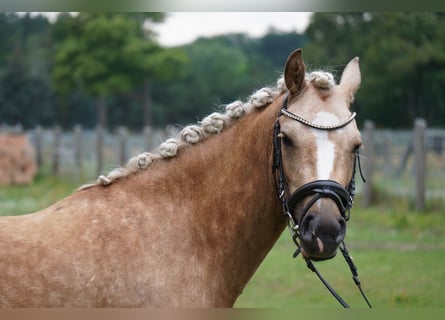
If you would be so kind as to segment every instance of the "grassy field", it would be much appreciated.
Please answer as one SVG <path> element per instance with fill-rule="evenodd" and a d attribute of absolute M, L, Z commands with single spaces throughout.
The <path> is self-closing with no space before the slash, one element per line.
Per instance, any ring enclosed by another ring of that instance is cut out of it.
<path fill-rule="evenodd" d="M 54 177 L 46 175 L 38 174 L 33 184 L 21 186 L 0 186 L 0 215 L 16 215 L 33 212 L 44 208 L 68 195 L 78 188 L 82 183 L 78 181 L 58 179 Z"/>
<path fill-rule="evenodd" d="M 445 212 L 441 211 L 444 205 L 435 203 L 429 206 L 429 212 L 418 213 L 412 212 L 410 201 L 392 198 L 391 202 L 386 198 L 385 204 L 365 209 L 360 207 L 360 198 L 352 213 L 351 220 L 348 224 L 346 242 L 357 266 L 362 285 L 374 307 L 445 307 Z M 237 302 L 235 307 L 268 307 L 272 308 L 291 307 L 338 307 L 339 305 L 307 267 L 301 258 L 291 259 L 295 248 L 286 230 L 258 270 Z M 45 207 L 69 194 L 81 185 L 83 181 L 65 181 L 46 176 L 40 174 L 33 185 L 18 187 L 0 187 L 0 215 L 11 215 L 32 212 Z M 316 264 L 322 274 L 347 302 L 353 307 L 366 307 L 353 282 L 347 266 L 340 255 L 334 259 Z"/>
<path fill-rule="evenodd" d="M 406 218 L 395 217 L 388 213 L 373 209 L 363 210 L 356 210 L 348 227 L 346 243 L 357 267 L 362 286 L 374 307 L 445 307 L 445 233 L 443 229 L 444 217 L 436 215 L 421 218 L 418 224 L 416 214 L 407 213 Z M 285 232 L 258 270 L 237 303 L 237 307 L 334 307 L 338 304 L 312 272 L 308 269 L 301 258 L 291 259 L 293 248 L 289 235 Z M 353 307 L 366 307 L 366 306 L 352 280 L 347 265 L 339 254 L 334 260 L 316 263 L 317 267 L 322 274 L 347 302 Z M 386 215 L 385 219 L 381 217 L 375 218 L 374 215 Z"/>

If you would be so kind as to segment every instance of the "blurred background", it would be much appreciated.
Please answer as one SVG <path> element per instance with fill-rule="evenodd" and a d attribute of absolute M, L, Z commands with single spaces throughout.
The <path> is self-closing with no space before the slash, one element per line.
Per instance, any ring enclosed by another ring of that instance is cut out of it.
<path fill-rule="evenodd" d="M 130 156 L 152 149 L 186 125 L 195 122 L 232 101 L 245 98 L 261 87 L 274 84 L 281 74 L 288 54 L 296 48 L 303 48 L 303 56 L 308 70 L 323 69 L 332 72 L 338 79 L 346 63 L 355 56 L 360 56 L 362 84 L 353 105 L 366 144 L 361 157 L 368 183 L 359 183 L 359 199 L 351 220 L 350 243 L 365 263 L 371 299 L 384 306 L 445 306 L 445 256 L 445 211 L 445 14 L 432 12 L 284 13 L 44 13 L 2 12 L 0 20 L 0 214 L 9 215 L 36 211 L 58 200 L 86 182 L 124 163 Z M 308 270 L 296 271 L 290 258 L 292 246 L 285 234 L 267 259 L 238 303 L 239 306 L 322 306 L 334 304 Z M 325 270 L 347 290 L 354 285 L 348 275 L 338 276 L 342 266 Z M 301 292 L 307 296 L 301 301 Z M 356 297 L 352 287 L 350 295 Z"/>

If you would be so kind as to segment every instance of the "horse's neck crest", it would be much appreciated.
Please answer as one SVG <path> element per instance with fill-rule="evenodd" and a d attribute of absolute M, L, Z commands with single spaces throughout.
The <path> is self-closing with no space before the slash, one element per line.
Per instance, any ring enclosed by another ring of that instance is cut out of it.
<path fill-rule="evenodd" d="M 260 89 L 249 97 L 248 102 L 235 101 L 225 106 L 225 113 L 219 113 L 216 112 L 209 115 L 197 124 L 188 126 L 181 130 L 178 137 L 170 138 L 161 144 L 155 152 L 144 152 L 130 159 L 124 167 L 120 167 L 113 170 L 107 175 L 100 175 L 94 183 L 82 186 L 80 189 L 85 189 L 97 185 L 108 185 L 118 179 L 129 175 L 135 172 L 149 168 L 154 161 L 161 159 L 175 157 L 180 149 L 185 146 L 198 143 L 209 136 L 220 133 L 226 127 L 230 124 L 253 110 L 267 106 L 279 95 L 285 92 L 286 89 L 283 77 L 280 77 L 275 88 L 265 87 Z M 335 84 L 333 76 L 329 73 L 317 71 L 307 75 L 306 80 L 312 83 L 319 88 L 324 90 L 332 88 Z"/>

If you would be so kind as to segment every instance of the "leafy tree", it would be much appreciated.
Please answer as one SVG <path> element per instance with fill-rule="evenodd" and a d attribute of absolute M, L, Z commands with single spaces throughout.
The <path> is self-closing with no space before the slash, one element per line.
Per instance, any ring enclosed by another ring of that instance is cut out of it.
<path fill-rule="evenodd" d="M 220 105 L 226 104 L 238 99 L 245 100 L 254 90 L 266 85 L 274 85 L 282 72 L 283 65 L 290 51 L 303 44 L 305 37 L 294 32 L 284 33 L 273 31 L 273 33 L 261 38 L 252 38 L 244 34 L 232 34 L 198 39 L 192 43 L 179 47 L 188 55 L 188 63 L 183 65 L 176 77 L 165 83 L 156 83 L 154 93 L 155 115 L 159 124 L 168 122 L 179 123 L 193 122 L 209 113 L 214 109 L 221 109 Z"/>
<path fill-rule="evenodd" d="M 258 49 L 263 59 L 269 63 L 272 69 L 274 69 L 282 71 L 285 62 L 290 52 L 298 48 L 303 47 L 307 40 L 305 35 L 294 32 L 281 32 L 277 30 L 272 28 L 267 34 L 258 40 L 259 44 Z"/>
<path fill-rule="evenodd" d="M 167 49 L 163 49 L 153 53 L 147 61 L 147 69 L 150 70 L 144 80 L 142 87 L 142 98 L 144 110 L 144 124 L 147 125 L 152 126 L 154 122 L 153 92 L 153 82 L 168 82 L 174 79 L 182 76 L 182 66 L 189 61 L 186 54 L 183 50 L 175 48 L 169 48 Z"/>
<path fill-rule="evenodd" d="M 2 122 L 13 124 L 19 123 L 27 127 L 34 126 L 39 123 L 44 125 L 51 124 L 55 119 L 53 104 L 53 95 L 49 77 L 49 71 L 51 63 L 51 45 L 49 35 L 50 25 L 47 19 L 41 16 L 32 16 L 28 14 L 21 16 L 15 13 L 0 13 L 0 118 Z"/>
<path fill-rule="evenodd" d="M 335 72 L 341 70 L 346 59 L 359 55 L 363 77 L 362 86 L 358 93 L 356 107 L 360 108 L 360 119 L 373 119 L 378 125 L 390 127 L 411 127 L 415 117 L 424 117 L 430 125 L 442 125 L 439 120 L 445 118 L 445 85 L 443 81 L 445 77 L 445 22 L 444 15 L 440 13 L 407 13 L 393 12 L 389 13 L 339 13 L 333 14 L 315 13 L 307 30 L 308 43 L 305 47 L 305 56 L 317 65 L 329 60 L 330 68 Z"/>
<path fill-rule="evenodd" d="M 13 125 L 20 124 L 26 127 L 30 127 L 39 124 L 46 125 L 51 124 L 54 120 L 54 114 L 52 111 L 52 97 L 50 88 L 48 88 L 48 83 L 43 81 L 37 76 L 29 75 L 24 65 L 19 56 L 10 64 L 0 78 L 0 119 L 6 123 Z"/>
<path fill-rule="evenodd" d="M 55 37 L 64 39 L 58 44 L 53 72 L 53 78 L 56 90 L 62 94 L 67 94 L 80 87 L 96 99 L 97 103 L 99 126 L 106 127 L 106 98 L 116 93 L 125 92 L 133 88 L 145 78 L 151 67 L 149 59 L 150 55 L 160 51 L 160 47 L 150 38 L 145 35 L 140 22 L 144 19 L 140 14 L 136 14 L 133 19 L 131 14 L 124 13 L 120 14 L 102 13 L 81 13 L 76 17 L 62 16 L 59 25 L 55 27 Z M 158 21 L 163 17 L 156 13 L 153 18 Z M 144 17 L 149 18 L 150 14 Z"/>
<path fill-rule="evenodd" d="M 12 54 L 16 48 L 16 40 L 17 26 L 19 18 L 16 14 L 12 13 L 8 13 L 0 12 L 0 71 L 4 69 L 4 67 L 8 65 Z"/>
<path fill-rule="evenodd" d="M 174 123 L 195 122 L 197 117 L 201 117 L 211 111 L 211 106 L 216 107 L 222 103 L 230 102 L 241 93 L 240 88 L 244 87 L 248 71 L 248 58 L 243 52 L 224 43 L 225 39 L 218 38 L 206 39 L 202 38 L 189 45 L 182 47 L 188 58 L 188 63 L 183 65 L 182 69 L 174 79 L 165 83 L 158 83 L 154 95 L 156 102 L 165 106 L 164 110 L 159 110 L 157 115 Z"/>
<path fill-rule="evenodd" d="M 367 102 L 367 111 L 377 121 L 388 126 L 407 126 L 411 127 L 416 117 L 424 117 L 430 125 L 443 125 L 441 121 L 445 116 L 445 62 L 445 20 L 442 15 L 430 13 L 386 13 L 372 16 L 372 23 L 380 28 L 376 30 L 372 29 L 369 34 L 369 38 L 373 45 L 366 48 L 365 53 L 368 78 L 365 83 L 364 92 Z M 387 106 L 389 112 L 385 112 L 383 106 Z"/>

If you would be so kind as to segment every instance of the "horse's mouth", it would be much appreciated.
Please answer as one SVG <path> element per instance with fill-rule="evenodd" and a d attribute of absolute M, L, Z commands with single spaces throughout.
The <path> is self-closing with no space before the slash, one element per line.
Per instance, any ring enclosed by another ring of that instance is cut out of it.
<path fill-rule="evenodd" d="M 315 248 L 313 246 L 305 247 L 307 246 L 303 243 L 302 243 L 300 249 L 303 256 L 303 257 L 308 258 L 313 261 L 322 261 L 331 259 L 335 257 L 337 253 L 337 247 L 333 250 L 327 251 L 318 249 L 321 247 Z"/>
<path fill-rule="evenodd" d="M 308 258 L 313 261 L 322 261 L 331 259 L 335 257 L 336 256 L 336 252 L 331 256 L 325 257 L 309 256 Z"/>

